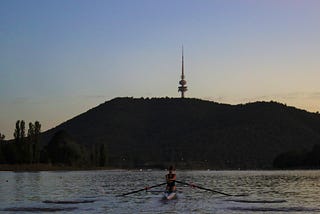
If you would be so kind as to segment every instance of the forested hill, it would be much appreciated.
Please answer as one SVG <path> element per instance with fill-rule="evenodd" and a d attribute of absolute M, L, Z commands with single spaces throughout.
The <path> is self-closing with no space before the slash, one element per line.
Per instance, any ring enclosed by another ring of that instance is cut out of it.
<path fill-rule="evenodd" d="M 164 98 L 141 99 L 129 98 L 116 98 L 100 105 L 44 133 L 42 139 L 45 144 L 49 142 L 53 135 L 60 130 L 65 130 L 78 143 L 85 145 L 88 149 L 94 145 L 106 145 L 108 165 L 116 167 L 164 167 L 173 162 L 177 167 L 194 168 L 229 169 L 263 169 L 272 167 L 273 160 L 281 153 L 295 150 L 308 151 L 315 145 L 320 143 L 320 114 L 311 113 L 274 102 L 258 102 L 241 105 L 229 105 L 196 99 Z"/>

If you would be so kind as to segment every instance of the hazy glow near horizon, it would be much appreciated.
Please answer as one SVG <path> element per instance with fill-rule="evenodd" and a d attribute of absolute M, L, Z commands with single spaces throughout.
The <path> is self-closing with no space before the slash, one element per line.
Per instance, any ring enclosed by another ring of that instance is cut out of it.
<path fill-rule="evenodd" d="M 265 100 L 274 100 L 311 111 L 320 111 L 320 62 L 318 58 L 320 54 L 320 1 L 314 0 L 242 0 L 234 1 L 212 0 L 164 0 L 160 1 L 140 0 L 111 0 L 107 1 L 93 0 L 48 1 L 36 0 L 23 1 L 13 0 L 1 0 L 0 8 L 0 133 L 4 133 L 7 139 L 12 139 L 15 121 L 23 119 L 27 122 L 39 120 L 45 131 L 107 100 L 120 96 L 149 97 L 179 97 L 177 89 L 181 68 L 181 45 L 184 44 L 185 60 L 185 71 L 188 89 L 186 96 L 233 104 Z"/>

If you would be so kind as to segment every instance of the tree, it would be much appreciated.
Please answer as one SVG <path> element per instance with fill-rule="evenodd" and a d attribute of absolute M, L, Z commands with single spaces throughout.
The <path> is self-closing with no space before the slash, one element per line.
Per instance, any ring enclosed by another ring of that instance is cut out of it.
<path fill-rule="evenodd" d="M 39 139 L 41 131 L 41 124 L 37 121 L 36 120 L 35 124 L 29 123 L 29 128 L 27 134 L 27 138 L 26 135 L 25 124 L 24 120 L 18 120 L 16 123 L 14 134 L 15 143 L 11 146 L 10 145 L 9 151 L 13 151 L 15 152 L 15 156 L 14 161 L 17 163 L 32 163 L 39 162 L 40 150 L 39 143 Z"/>
<path fill-rule="evenodd" d="M 35 125 L 34 127 L 33 123 L 30 122 L 29 124 L 28 135 L 27 136 L 30 142 L 33 142 L 34 137 L 35 133 Z"/>
<path fill-rule="evenodd" d="M 20 143 L 22 143 L 24 141 L 25 135 L 25 124 L 24 120 L 18 120 L 16 123 L 16 127 L 14 133 L 15 142 Z"/>
<path fill-rule="evenodd" d="M 48 144 L 47 148 L 47 152 L 48 156 L 50 162 L 54 164 L 78 165 L 80 161 L 82 156 L 81 153 L 81 146 L 74 141 L 74 140 L 66 131 L 62 130 L 63 131 L 58 131 L 53 137 Z"/>
<path fill-rule="evenodd" d="M 16 127 L 14 132 L 15 144 L 11 145 L 9 149 L 9 146 L 8 148 L 10 152 L 14 152 L 14 158 L 10 158 L 13 163 L 22 163 L 26 161 L 26 149 L 24 144 L 21 143 L 24 141 L 25 133 L 25 122 L 22 120 L 18 120 L 16 123 Z"/>
<path fill-rule="evenodd" d="M 315 144 L 312 149 L 306 156 L 304 162 L 304 166 L 308 167 L 309 168 L 320 168 L 320 144 Z"/>
<path fill-rule="evenodd" d="M 0 133 L 0 163 L 5 163 L 5 158 L 3 153 L 3 149 L 5 145 L 3 142 L 5 138 L 5 135 L 4 135 Z"/>
<path fill-rule="evenodd" d="M 103 143 L 100 144 L 99 153 L 100 153 L 99 156 L 99 166 L 106 166 L 107 164 L 107 146 Z"/>
<path fill-rule="evenodd" d="M 5 137 L 5 135 L 0 133 L 0 142 L 4 141 Z"/>
<path fill-rule="evenodd" d="M 34 134 L 32 147 L 33 155 L 33 161 L 35 162 L 39 162 L 40 156 L 40 138 L 41 128 L 41 124 L 37 121 L 36 121 L 33 128 L 34 128 Z"/>
<path fill-rule="evenodd" d="M 19 119 L 16 123 L 16 127 L 14 133 L 14 138 L 16 143 L 19 143 L 20 141 L 20 121 Z"/>
<path fill-rule="evenodd" d="M 20 162 L 21 163 L 28 163 L 30 162 L 29 151 L 28 145 L 25 141 L 26 139 L 25 122 L 26 121 L 22 120 L 20 122 L 20 145 L 16 145 L 20 148 L 17 149 L 19 150 L 21 155 Z"/>
<path fill-rule="evenodd" d="M 35 132 L 35 136 L 38 137 L 39 137 L 41 130 L 41 123 L 40 125 L 39 121 L 36 121 L 34 126 Z"/>
<path fill-rule="evenodd" d="M 33 150 L 34 136 L 34 126 L 30 121 L 29 126 L 27 136 L 26 148 L 27 152 L 26 151 L 27 155 L 26 153 L 27 158 L 26 158 L 28 163 L 33 163 L 34 161 L 33 152 L 34 154 Z"/>
<path fill-rule="evenodd" d="M 40 148 L 39 144 L 40 140 L 39 139 L 41 131 L 41 125 L 37 120 L 34 124 L 30 122 L 29 125 L 28 133 L 27 137 L 28 141 L 27 145 L 28 149 L 29 162 L 34 163 L 38 163 L 40 158 Z"/>
<path fill-rule="evenodd" d="M 2 149 L 3 151 L 3 145 L 0 141 L 0 164 L 3 163 L 5 163 L 5 159 L 3 153 Z"/>
<path fill-rule="evenodd" d="M 25 124 L 24 120 L 21 120 L 20 125 L 20 136 L 21 142 L 23 142 L 26 136 L 25 129 Z"/>
<path fill-rule="evenodd" d="M 98 146 L 98 144 L 96 143 L 92 145 L 91 148 L 90 157 L 91 165 L 98 166 L 99 164 L 100 154 Z"/>

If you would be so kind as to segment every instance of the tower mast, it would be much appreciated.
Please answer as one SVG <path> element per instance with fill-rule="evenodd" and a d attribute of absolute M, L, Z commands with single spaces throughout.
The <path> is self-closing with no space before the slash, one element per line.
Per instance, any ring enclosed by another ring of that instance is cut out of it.
<path fill-rule="evenodd" d="M 182 49 L 182 67 L 181 80 L 179 82 L 180 86 L 178 88 L 178 92 L 181 92 L 181 98 L 184 98 L 185 97 L 184 94 L 187 90 L 186 81 L 184 78 L 185 78 L 184 71 L 184 57 L 183 46 Z"/>

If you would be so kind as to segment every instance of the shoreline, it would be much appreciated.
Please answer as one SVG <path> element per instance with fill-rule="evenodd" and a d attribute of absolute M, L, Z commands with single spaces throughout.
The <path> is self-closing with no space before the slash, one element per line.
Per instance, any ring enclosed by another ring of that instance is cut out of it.
<path fill-rule="evenodd" d="M 64 166 L 60 165 L 42 164 L 0 164 L 0 172 L 2 171 L 21 172 L 32 172 L 51 171 L 80 171 L 99 170 L 123 170 L 111 167 L 104 167 L 74 166 Z"/>
<path fill-rule="evenodd" d="M 88 171 L 103 170 L 136 171 L 141 171 L 160 170 L 164 170 L 166 169 L 152 168 L 117 168 L 109 166 L 102 167 L 84 166 L 66 166 L 62 165 L 42 164 L 0 164 L 0 172 L 31 172 L 54 171 Z M 179 168 L 179 171 L 283 171 L 308 170 L 312 171 L 313 170 L 320 170 L 319 168 L 298 168 L 278 169 L 277 168 L 271 169 L 216 169 L 192 168 L 188 169 L 184 168 Z"/>

